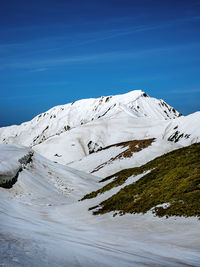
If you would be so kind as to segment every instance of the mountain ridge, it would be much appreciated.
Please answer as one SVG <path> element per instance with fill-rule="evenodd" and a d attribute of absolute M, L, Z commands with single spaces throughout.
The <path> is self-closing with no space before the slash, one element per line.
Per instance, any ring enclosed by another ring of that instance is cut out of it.
<path fill-rule="evenodd" d="M 151 116 L 149 117 L 163 119 L 174 118 L 181 115 L 175 109 L 167 104 L 162 100 L 157 100 L 157 99 L 148 97 L 147 94 L 140 90 L 136 90 L 125 94 L 113 96 L 108 96 L 96 98 L 84 99 L 63 105 L 56 106 L 47 111 L 36 116 L 31 121 L 25 122 L 19 125 L 16 125 L 0 128 L 0 141 L 3 143 L 15 143 L 28 146 L 33 146 L 41 143 L 51 137 L 79 126 L 103 118 L 111 117 L 117 113 L 122 109 L 126 112 L 131 109 L 131 113 L 136 117 Z M 23 134 L 24 132 L 29 130 L 30 127 L 31 129 L 28 137 Z M 24 139 L 26 140 L 24 144 Z"/>

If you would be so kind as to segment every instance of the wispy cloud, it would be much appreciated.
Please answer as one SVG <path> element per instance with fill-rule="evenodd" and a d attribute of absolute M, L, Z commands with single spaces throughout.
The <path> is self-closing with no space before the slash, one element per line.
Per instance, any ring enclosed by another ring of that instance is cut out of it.
<path fill-rule="evenodd" d="M 171 46 L 161 47 L 157 47 L 149 49 L 145 49 L 128 51 L 120 51 L 101 53 L 82 55 L 75 56 L 51 57 L 43 59 L 34 59 L 30 58 L 15 60 L 15 62 L 5 63 L 2 62 L 0 66 L 0 70 L 7 69 L 22 69 L 35 72 L 46 71 L 48 70 L 48 68 L 65 65 L 70 64 L 75 64 L 96 63 L 107 62 L 120 60 L 124 60 L 128 58 L 131 59 L 141 58 L 141 59 L 145 56 L 151 56 L 160 53 L 165 52 L 169 52 L 184 49 L 191 49 L 197 47 L 199 47 L 200 43 L 191 43 L 189 44 L 180 44 Z"/>
<path fill-rule="evenodd" d="M 48 70 L 48 68 L 37 68 L 39 69 L 34 69 L 30 71 L 32 72 L 43 72 Z"/>
<path fill-rule="evenodd" d="M 196 16 L 192 17 L 181 18 L 173 20 L 157 24 L 147 25 L 141 25 L 130 27 L 123 28 L 119 29 L 113 29 L 106 31 L 102 32 L 98 32 L 91 34 L 90 38 L 86 38 L 88 39 L 84 41 L 77 44 L 80 45 L 82 45 L 96 42 L 110 39 L 122 36 L 131 35 L 135 33 L 142 32 L 151 31 L 166 28 L 178 24 L 192 21 L 196 21 L 200 20 L 200 16 Z M 96 35 L 96 39 L 95 37 Z"/>
<path fill-rule="evenodd" d="M 131 35 L 139 32 L 143 32 L 157 30 L 162 29 L 176 25 L 188 22 L 196 21 L 200 20 L 200 16 L 192 16 L 188 17 L 173 19 L 171 20 L 150 25 L 138 25 L 130 26 L 126 25 L 115 28 L 111 28 L 107 30 L 99 31 L 100 30 L 92 31 L 77 31 L 72 33 L 70 29 L 70 32 L 71 38 L 66 31 L 67 28 L 71 29 L 71 25 L 67 24 L 63 24 L 45 25 L 39 26 L 35 25 L 30 27 L 26 27 L 26 26 L 18 28 L 13 28 L 14 31 L 19 30 L 29 31 L 44 28 L 49 28 L 53 27 L 55 29 L 59 29 L 60 33 L 59 35 L 53 35 L 50 37 L 35 37 L 34 40 L 18 43 L 0 44 L 0 52 L 4 52 L 7 50 L 18 49 L 23 48 L 21 49 L 26 49 L 33 48 L 37 46 L 43 46 L 44 49 L 47 49 L 46 44 L 49 43 L 48 48 L 55 46 L 54 49 L 57 49 L 65 47 L 86 45 L 88 44 L 115 38 L 122 36 Z M 62 30 L 65 30 L 63 35 Z"/>
<path fill-rule="evenodd" d="M 0 69 L 8 68 L 23 69 L 31 70 L 34 68 L 42 69 L 46 69 L 49 67 L 72 63 L 81 63 L 98 60 L 102 59 L 106 57 L 112 57 L 112 53 L 109 53 L 105 54 L 99 54 L 87 55 L 83 55 L 71 57 L 56 57 L 47 59 L 43 59 L 31 60 L 32 61 L 27 60 L 10 63 L 1 64 Z"/>
<path fill-rule="evenodd" d="M 25 82 L 21 83 L 22 82 L 16 83 L 15 82 L 14 87 L 18 89 L 18 88 L 20 89 L 21 88 L 25 88 L 29 89 L 30 87 L 32 88 L 37 87 L 44 88 L 49 87 L 47 88 L 54 87 L 56 86 L 58 89 L 58 85 L 59 87 L 68 86 L 70 85 L 70 82 L 68 81 L 62 81 L 58 80 L 60 81 L 50 81 L 52 82 L 48 81 L 44 82 L 38 81 L 29 83 Z M 13 87 L 12 83 L 8 88 L 13 88 Z"/>
<path fill-rule="evenodd" d="M 200 88 L 189 88 L 187 89 L 179 89 L 170 91 L 170 93 L 177 94 L 187 94 L 196 93 L 200 93 Z"/>
<path fill-rule="evenodd" d="M 0 101 L 9 100 L 22 99 L 26 99 L 39 98 L 44 97 L 47 95 L 45 94 L 32 94 L 28 95 L 16 95 L 4 96 L 0 96 Z"/>
<path fill-rule="evenodd" d="M 140 25 L 131 27 L 113 28 L 105 31 L 76 32 L 69 36 L 65 33 L 64 35 L 52 36 L 45 38 L 38 38 L 34 41 L 5 44 L 0 44 L 0 52 L 2 55 L 0 70 L 9 68 L 16 69 L 25 69 L 32 72 L 42 72 L 46 71 L 51 67 L 67 64 L 78 64 L 98 61 L 98 62 L 121 59 L 129 57 L 134 58 L 152 53 L 158 51 L 160 51 L 176 49 L 176 46 L 166 47 L 162 48 L 156 47 L 153 49 L 146 49 L 134 51 L 121 51 L 102 53 L 68 56 L 66 54 L 66 48 L 70 47 L 82 46 L 106 40 L 133 34 L 139 32 L 151 31 L 170 27 L 177 24 L 181 24 L 190 21 L 200 20 L 200 16 L 194 16 L 192 17 L 180 18 L 153 25 Z M 183 46 L 191 47 L 196 44 L 181 44 L 177 46 L 181 49 Z M 65 49 L 64 55 L 63 57 L 51 55 L 61 54 L 62 49 Z M 35 58 L 40 55 L 39 59 Z M 60 27 L 60 24 L 56 26 Z M 59 53 L 56 53 L 58 49 Z"/>

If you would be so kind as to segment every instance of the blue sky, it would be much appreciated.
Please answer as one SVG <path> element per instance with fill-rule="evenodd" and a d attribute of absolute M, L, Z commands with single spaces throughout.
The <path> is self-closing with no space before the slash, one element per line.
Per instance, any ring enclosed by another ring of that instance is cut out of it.
<path fill-rule="evenodd" d="M 136 89 L 141 89 L 151 96 L 165 100 L 185 115 L 200 110 L 200 1 L 194 0 L 183 1 L 131 0 L 86 0 L 82 1 L 54 0 L 31 0 L 27 1 L 19 0 L 8 0 L 1 3 L 0 16 L 0 126 L 18 124 L 31 118 L 55 105 L 62 104 L 84 98 L 123 93 Z"/>

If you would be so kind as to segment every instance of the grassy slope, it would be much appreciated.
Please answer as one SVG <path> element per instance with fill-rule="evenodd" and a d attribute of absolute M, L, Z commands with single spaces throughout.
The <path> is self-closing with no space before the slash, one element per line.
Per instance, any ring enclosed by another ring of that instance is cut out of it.
<path fill-rule="evenodd" d="M 127 213 L 144 213 L 153 208 L 153 212 L 159 216 L 170 216 L 174 215 L 183 216 L 196 216 L 200 217 L 200 143 L 198 144 L 194 144 L 188 147 L 182 148 L 169 153 L 155 159 L 140 167 L 123 170 L 107 178 L 108 179 L 115 177 L 113 181 L 105 186 L 101 189 L 85 196 L 83 199 L 95 197 L 98 193 L 102 193 L 118 185 L 123 184 L 126 179 L 132 175 L 136 175 L 148 170 L 152 171 L 145 175 L 139 180 L 137 182 L 127 186 L 122 189 L 116 194 L 101 203 L 99 209 L 92 212 L 95 214 L 100 214 L 112 211 L 120 211 L 121 214 Z M 169 207 L 155 207 L 159 205 L 164 203 L 170 203 Z"/>

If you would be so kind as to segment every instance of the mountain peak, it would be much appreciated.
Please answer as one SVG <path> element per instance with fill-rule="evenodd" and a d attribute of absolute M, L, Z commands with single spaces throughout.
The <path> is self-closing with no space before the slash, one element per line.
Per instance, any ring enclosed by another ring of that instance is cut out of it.
<path fill-rule="evenodd" d="M 175 118 L 181 115 L 177 111 L 162 100 L 150 97 L 144 92 L 141 90 L 135 90 L 124 94 L 111 96 L 102 96 L 98 98 L 93 98 L 80 100 L 64 105 L 56 106 L 45 112 L 37 116 L 30 121 L 17 126 L 5 127 L 0 129 L 0 142 L 5 143 L 15 143 L 29 146 L 33 146 L 41 143 L 53 136 L 59 135 L 75 128 L 89 123 L 93 123 L 102 120 L 106 120 L 111 117 L 116 118 L 124 113 L 125 116 L 137 118 L 146 117 L 152 120 L 166 120 Z"/>

